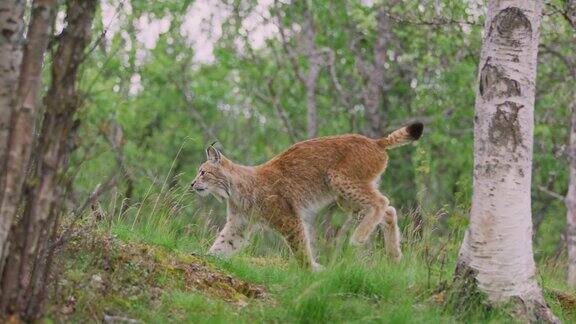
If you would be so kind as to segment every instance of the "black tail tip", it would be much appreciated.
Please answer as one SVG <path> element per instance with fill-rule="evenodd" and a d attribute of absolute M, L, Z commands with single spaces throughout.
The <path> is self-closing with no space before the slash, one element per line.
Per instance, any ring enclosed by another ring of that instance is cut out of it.
<path fill-rule="evenodd" d="M 424 126 L 423 123 L 419 122 L 415 122 L 407 126 L 407 131 L 409 135 L 412 140 L 418 140 L 421 136 L 422 135 Z"/>

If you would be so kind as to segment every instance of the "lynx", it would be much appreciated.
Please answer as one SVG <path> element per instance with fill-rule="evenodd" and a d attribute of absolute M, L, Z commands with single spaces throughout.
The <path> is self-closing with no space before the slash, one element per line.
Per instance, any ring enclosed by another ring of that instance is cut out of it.
<path fill-rule="evenodd" d="M 400 236 L 395 208 L 389 205 L 389 201 L 377 188 L 380 176 L 386 168 L 388 158 L 386 150 L 420 139 L 423 131 L 423 123 L 413 123 L 379 139 L 372 139 L 361 135 L 351 134 L 316 138 L 297 143 L 265 163 L 257 166 L 244 166 L 231 161 L 212 145 L 206 149 L 207 161 L 202 164 L 190 188 L 203 196 L 211 194 L 221 201 L 227 200 L 227 221 L 208 253 L 228 257 L 239 249 L 247 239 L 247 228 L 250 217 L 255 216 L 277 231 L 285 238 L 293 253 L 303 266 L 316 270 L 322 269 L 315 260 L 312 248 L 312 227 L 316 211 L 336 200 L 359 212 L 361 219 L 350 240 L 350 244 L 357 246 L 365 244 L 376 227 L 382 223 L 384 230 L 386 252 L 394 259 L 401 259 Z"/>

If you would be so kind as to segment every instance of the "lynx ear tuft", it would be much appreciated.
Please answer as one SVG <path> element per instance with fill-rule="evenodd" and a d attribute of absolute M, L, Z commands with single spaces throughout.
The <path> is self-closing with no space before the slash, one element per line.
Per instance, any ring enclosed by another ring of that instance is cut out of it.
<path fill-rule="evenodd" d="M 207 160 L 213 163 L 219 163 L 221 160 L 221 153 L 212 145 L 210 145 L 206 150 Z"/>
<path fill-rule="evenodd" d="M 407 131 L 409 135 L 411 140 L 418 140 L 421 136 L 423 132 L 424 125 L 420 122 L 416 122 L 407 126 Z"/>

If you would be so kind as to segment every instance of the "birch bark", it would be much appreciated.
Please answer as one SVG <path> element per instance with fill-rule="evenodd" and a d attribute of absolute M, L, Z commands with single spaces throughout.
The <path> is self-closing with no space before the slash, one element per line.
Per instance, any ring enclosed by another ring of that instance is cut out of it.
<path fill-rule="evenodd" d="M 460 250 L 455 280 L 470 283 L 460 286 L 460 295 L 465 296 L 477 289 L 486 294 L 489 302 L 497 305 L 512 301 L 515 316 L 526 322 L 558 322 L 545 303 L 536 279 L 536 269 L 532 248 L 531 191 L 531 172 L 533 137 L 533 118 L 537 58 L 542 1 L 502 0 L 489 0 L 478 77 L 479 84 L 476 96 L 474 125 L 474 172 L 472 206 L 469 226 Z"/>
<path fill-rule="evenodd" d="M 576 287 L 576 94 L 575 92 L 571 107 L 571 127 L 569 143 L 569 158 L 570 162 L 569 169 L 569 188 L 564 201 L 566 206 L 567 212 L 566 242 L 568 258 L 567 281 L 568 286 L 572 287 Z M 576 32 L 576 0 L 569 0 L 566 4 L 566 17 L 569 23 Z M 571 61 L 565 60 L 571 72 L 572 77 L 576 82 L 576 65 Z"/>
<path fill-rule="evenodd" d="M 568 258 L 567 283 L 570 287 L 576 287 L 576 95 L 575 95 L 572 103 L 571 112 L 571 127 L 569 143 L 569 158 L 570 162 L 569 173 L 569 186 L 567 194 L 564 201 L 567 209 L 567 216 L 566 239 Z"/>

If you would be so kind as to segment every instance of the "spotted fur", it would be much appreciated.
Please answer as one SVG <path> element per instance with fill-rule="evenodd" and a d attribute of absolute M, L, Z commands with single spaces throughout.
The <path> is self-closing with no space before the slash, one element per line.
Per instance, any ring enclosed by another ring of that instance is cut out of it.
<path fill-rule="evenodd" d="M 319 209 L 336 200 L 360 213 L 362 220 L 351 237 L 351 245 L 365 244 L 374 230 L 380 223 L 384 228 L 387 252 L 395 259 L 401 258 L 400 241 L 396 210 L 389 205 L 389 200 L 376 189 L 379 178 L 386 168 L 388 158 L 386 150 L 419 139 L 424 128 L 421 123 L 415 123 L 395 131 L 380 140 L 353 134 L 318 138 L 299 142 L 262 165 L 254 166 L 245 166 L 232 162 L 211 145 L 207 150 L 207 161 L 200 166 L 198 174 L 191 187 L 201 195 L 212 194 L 220 200 L 226 200 L 228 211 L 227 222 L 208 253 L 227 256 L 239 249 L 246 240 L 248 219 L 255 215 L 283 235 L 294 254 L 302 264 L 316 270 L 321 268 L 315 260 L 312 248 L 314 215 Z"/>

